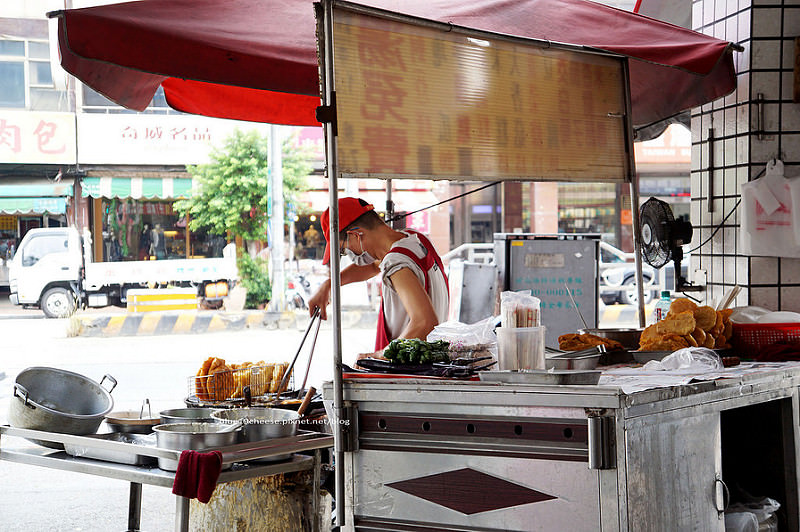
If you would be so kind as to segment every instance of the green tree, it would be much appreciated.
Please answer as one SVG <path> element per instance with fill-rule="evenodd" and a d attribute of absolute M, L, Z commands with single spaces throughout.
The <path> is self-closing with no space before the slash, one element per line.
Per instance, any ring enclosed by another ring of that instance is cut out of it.
<path fill-rule="evenodd" d="M 224 141 L 222 146 L 212 149 L 210 164 L 188 165 L 187 170 L 196 183 L 191 197 L 174 203 L 174 207 L 182 216 L 189 215 L 189 228 L 193 231 L 204 230 L 211 234 L 234 237 L 238 236 L 251 241 L 266 241 L 268 230 L 268 201 L 269 195 L 268 163 L 269 145 L 268 138 L 256 131 L 244 132 L 238 129 Z M 298 197 L 300 192 L 307 189 L 305 178 L 311 171 L 310 152 L 293 147 L 293 138 L 289 137 L 283 141 L 282 150 L 283 196 L 287 212 L 300 212 Z M 248 290 L 248 306 L 255 306 L 254 298 L 263 298 L 262 303 L 270 297 L 269 279 L 264 280 L 266 268 L 260 261 L 249 260 L 243 263 L 240 257 L 240 275 L 243 284 Z"/>
<path fill-rule="evenodd" d="M 267 214 L 269 193 L 268 165 L 269 139 L 256 131 L 244 132 L 237 129 L 224 142 L 222 147 L 212 149 L 211 163 L 200 165 L 188 165 L 187 170 L 196 182 L 191 198 L 175 202 L 175 208 L 181 215 L 190 214 L 190 230 L 196 231 L 204 229 L 211 234 L 239 236 L 245 239 L 261 241 L 266 239 L 268 224 Z M 282 149 L 283 194 L 287 212 L 298 211 L 298 193 L 306 189 L 305 177 L 311 172 L 309 152 L 293 147 L 291 137 L 283 141 Z"/>

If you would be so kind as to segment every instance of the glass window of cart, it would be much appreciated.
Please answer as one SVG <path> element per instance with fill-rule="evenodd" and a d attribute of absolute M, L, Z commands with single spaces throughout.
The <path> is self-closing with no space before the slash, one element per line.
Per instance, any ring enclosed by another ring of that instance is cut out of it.
<path fill-rule="evenodd" d="M 188 250 L 186 237 L 187 225 L 185 218 L 181 218 L 173 209 L 171 201 L 156 201 L 112 198 L 103 201 L 103 261 L 162 260 L 207 257 L 221 257 L 225 241 L 223 237 L 202 232 L 189 233 Z"/>

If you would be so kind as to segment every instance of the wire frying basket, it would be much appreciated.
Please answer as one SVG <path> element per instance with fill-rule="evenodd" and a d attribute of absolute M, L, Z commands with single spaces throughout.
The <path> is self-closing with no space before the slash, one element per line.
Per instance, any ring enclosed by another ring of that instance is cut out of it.
<path fill-rule="evenodd" d="M 221 403 L 241 400 L 245 399 L 245 388 L 249 387 L 252 400 L 269 400 L 277 397 L 280 384 L 290 364 L 284 361 L 283 363 L 266 363 L 262 365 L 253 365 L 243 368 L 217 371 L 209 375 L 188 377 L 188 397 L 187 402 L 208 405 L 215 405 Z M 293 374 L 289 379 L 286 389 L 293 389 Z"/>

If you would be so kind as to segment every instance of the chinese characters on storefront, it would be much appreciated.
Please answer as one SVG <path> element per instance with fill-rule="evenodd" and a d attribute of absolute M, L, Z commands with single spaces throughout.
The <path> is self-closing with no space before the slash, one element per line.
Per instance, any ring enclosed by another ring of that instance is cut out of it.
<path fill-rule="evenodd" d="M 57 113 L 2 111 L 0 115 L 0 161 L 6 163 L 75 164 L 75 127 L 73 115 L 65 113 Z"/>

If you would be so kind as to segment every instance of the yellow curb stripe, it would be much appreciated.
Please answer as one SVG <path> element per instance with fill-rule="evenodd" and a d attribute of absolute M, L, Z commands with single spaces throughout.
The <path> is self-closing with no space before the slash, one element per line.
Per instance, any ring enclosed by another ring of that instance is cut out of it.
<path fill-rule="evenodd" d="M 263 317 L 262 313 L 258 312 L 248 313 L 246 320 L 246 327 L 252 327 L 260 324 Z"/>
<path fill-rule="evenodd" d="M 208 332 L 212 332 L 223 331 L 227 329 L 230 322 L 222 319 L 219 315 L 214 315 L 209 323 L 207 330 Z"/>
<path fill-rule="evenodd" d="M 173 327 L 173 333 L 185 333 L 190 332 L 193 325 L 196 317 L 196 313 L 180 313 Z"/>
<path fill-rule="evenodd" d="M 126 316 L 122 315 L 116 315 L 111 317 L 108 323 L 104 329 L 104 335 L 117 335 L 120 331 L 125 321 Z"/>
<path fill-rule="evenodd" d="M 153 333 L 158 325 L 160 319 L 159 315 L 146 314 L 142 316 L 142 318 L 136 335 L 149 335 Z"/>

